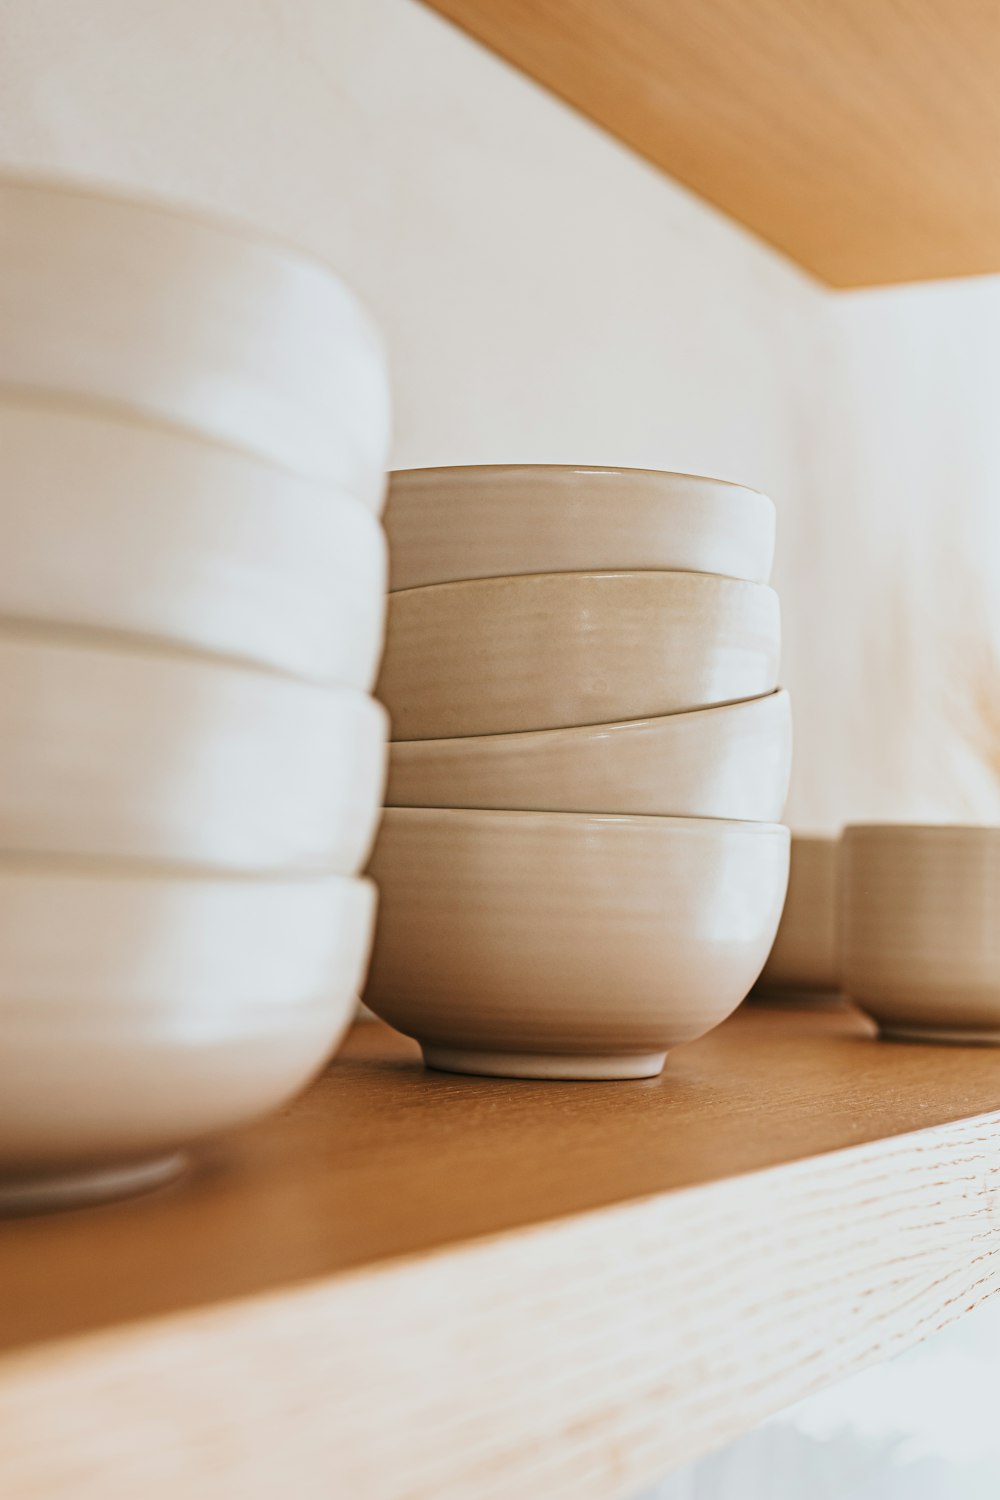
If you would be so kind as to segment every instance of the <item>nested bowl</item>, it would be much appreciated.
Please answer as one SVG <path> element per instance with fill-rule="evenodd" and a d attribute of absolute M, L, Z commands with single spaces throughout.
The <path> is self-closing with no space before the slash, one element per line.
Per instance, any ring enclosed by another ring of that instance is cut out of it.
<path fill-rule="evenodd" d="M 760 971 L 777 927 L 787 879 L 788 830 L 776 824 L 518 811 L 390 808 L 385 814 L 369 870 L 380 889 L 380 918 L 365 1001 L 380 1017 L 420 1041 L 427 1065 L 453 1071 L 534 1078 L 638 1078 L 658 1074 L 670 1049 L 703 1034 L 736 1009 Z"/>
<path fill-rule="evenodd" d="M 883 1035 L 905 1039 L 963 1043 L 1000 1043 L 1000 827 L 888 825 L 856 825 L 844 829 L 840 860 L 840 924 L 842 978 L 845 992 L 876 1020 Z"/>
<path fill-rule="evenodd" d="M 757 985 L 758 992 L 833 992 L 840 988 L 838 944 L 838 874 L 839 838 L 792 834 L 788 890 L 782 917 L 774 943 Z"/>
<path fill-rule="evenodd" d="M 788 693 L 779 691 L 757 699 L 655 718 L 528 733 L 395 742 L 390 747 L 386 805 L 662 815 L 774 822 L 781 818 L 787 793 L 792 753 L 792 721 Z"/>
<path fill-rule="evenodd" d="M 169 1015 L 113 1014 L 98 1008 L 56 1016 L 16 1007 L 0 1009 L 0 1215 L 82 1205 L 161 1185 L 184 1167 L 187 1150 L 211 1135 L 237 1128 L 280 1107 L 301 1090 L 327 1061 L 348 1026 L 355 1001 L 330 998 L 315 1004 L 208 1012 L 179 1008 Z"/>
<path fill-rule="evenodd" d="M 349 1020 L 368 957 L 375 902 L 371 883 L 332 876 L 295 880 L 199 878 L 5 858 L 0 863 L 0 1207 L 19 1208 L 104 1196 L 157 1181 L 177 1164 L 177 1150 L 205 1135 L 235 1126 L 282 1103 L 321 1066 Z"/>
<path fill-rule="evenodd" d="M 394 739 L 407 740 L 500 734 L 583 726 L 665 715 L 767 694 L 776 688 L 780 653 L 780 619 L 777 595 L 766 585 L 696 573 L 650 571 L 540 574 L 441 584 L 390 594 L 385 653 L 376 691 L 389 710 Z"/>
<path fill-rule="evenodd" d="M 151 203 L 101 195 L 72 185 L 6 177 L 0 184 L 0 384 L 122 408 L 260 456 L 294 473 L 341 485 L 374 507 L 381 506 L 389 435 L 389 394 L 383 352 L 373 326 L 354 296 L 327 267 L 278 242 Z"/>
<path fill-rule="evenodd" d="M 716 479 L 651 470 L 559 465 L 487 465 L 398 471 L 391 475 L 385 521 L 391 544 L 391 587 L 398 590 L 463 579 L 564 571 L 655 569 L 712 573 L 767 583 L 774 553 L 775 515 L 771 499 L 757 491 Z"/>
<path fill-rule="evenodd" d="M 120 632 L 238 659 L 316 680 L 371 688 L 383 639 L 387 561 L 384 533 L 372 511 L 352 495 L 284 473 L 245 454 L 137 421 L 14 399 L 9 393 L 0 398 L 0 451 L 3 455 L 5 546 L 0 551 L 0 615 Z"/>
<path fill-rule="evenodd" d="M 0 627 L 0 851 L 141 860 L 246 872 L 278 872 L 317 869 L 353 875 L 369 854 L 381 806 L 388 725 L 382 705 L 355 688 L 326 688 L 205 658 L 164 655 L 109 641 L 25 631 Z"/>

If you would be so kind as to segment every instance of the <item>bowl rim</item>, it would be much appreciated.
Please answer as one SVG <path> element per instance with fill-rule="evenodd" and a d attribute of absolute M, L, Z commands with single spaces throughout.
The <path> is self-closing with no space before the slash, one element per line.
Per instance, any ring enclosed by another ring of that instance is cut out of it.
<path fill-rule="evenodd" d="M 682 826 L 705 836 L 715 835 L 730 830 L 752 831 L 755 836 L 778 836 L 790 841 L 790 833 L 787 823 L 655 814 L 584 813 L 579 812 L 513 809 L 416 807 L 403 805 L 383 808 L 383 827 L 387 818 L 398 818 L 401 814 L 412 820 L 441 819 L 446 823 L 472 817 L 490 820 L 513 820 L 511 827 L 524 820 L 552 822 L 554 827 L 574 822 L 583 828 L 597 826 L 602 829 L 613 827 L 639 828 Z"/>
<path fill-rule="evenodd" d="M 456 736 L 441 736 L 429 739 L 394 740 L 389 742 L 390 756 L 397 747 L 405 748 L 415 746 L 428 747 L 428 753 L 446 744 L 473 747 L 485 744 L 513 744 L 518 741 L 530 741 L 536 744 L 543 740 L 550 742 L 556 737 L 593 735 L 595 731 L 604 734 L 618 730 L 639 729 L 668 723 L 672 721 L 683 722 L 743 707 L 763 712 L 763 706 L 779 699 L 789 710 L 789 730 L 792 726 L 790 711 L 791 700 L 789 690 L 780 685 L 767 693 L 679 711 L 672 714 L 646 716 L 635 719 L 604 721 L 589 724 L 548 729 L 507 731 L 491 734 Z"/>
<path fill-rule="evenodd" d="M 390 492 L 395 482 L 434 477 L 436 484 L 455 479 L 470 481 L 475 477 L 496 479 L 516 474 L 561 475 L 583 478 L 589 476 L 647 477 L 656 480 L 681 480 L 699 485 L 729 489 L 758 497 L 774 509 L 774 502 L 766 492 L 740 482 L 710 475 L 636 466 L 557 463 L 506 462 L 483 464 L 428 465 L 390 470 L 388 475 Z"/>
<path fill-rule="evenodd" d="M 779 596 L 773 585 L 724 574 L 687 569 L 627 568 L 597 569 L 545 570 L 448 580 L 427 584 L 413 585 L 403 589 L 390 590 L 387 596 L 390 600 L 416 594 L 425 594 L 442 590 L 462 590 L 540 580 L 602 580 L 611 579 L 684 578 L 701 580 L 707 585 L 729 584 L 740 590 L 760 590 L 778 600 Z"/>
<path fill-rule="evenodd" d="M 108 207 L 152 213 L 213 233 L 235 244 L 267 251 L 282 256 L 292 263 L 321 273 L 335 283 L 385 358 L 386 344 L 380 328 L 365 302 L 337 269 L 320 255 L 301 248 L 295 241 L 261 227 L 237 214 L 202 209 L 186 201 L 177 201 L 151 193 L 146 188 L 123 185 L 92 178 L 44 170 L 36 172 L 5 168 L 0 171 L 0 193 L 8 189 L 35 192 L 53 198 L 81 199 Z"/>

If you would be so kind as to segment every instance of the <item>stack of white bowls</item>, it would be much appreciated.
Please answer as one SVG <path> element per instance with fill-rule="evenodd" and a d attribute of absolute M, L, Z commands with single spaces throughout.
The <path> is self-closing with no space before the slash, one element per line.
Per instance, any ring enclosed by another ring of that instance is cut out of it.
<path fill-rule="evenodd" d="M 28 181 L 0 182 L 0 501 L 4 541 L 0 559 L 0 1203 L 10 1207 L 93 1198 L 161 1180 L 177 1167 L 179 1146 L 281 1104 L 319 1067 L 342 1033 L 367 964 L 375 891 L 357 874 L 367 860 L 383 796 L 385 713 L 370 695 L 383 636 L 386 558 L 380 519 L 388 436 L 388 396 L 381 345 L 355 299 L 328 270 L 284 247 L 154 207 Z"/>
<path fill-rule="evenodd" d="M 746 995 L 771 947 L 786 890 L 789 833 L 780 824 L 790 770 L 791 726 L 788 696 L 777 689 L 780 634 L 778 600 L 768 585 L 774 542 L 774 506 L 758 492 L 712 480 L 646 471 L 552 467 L 487 467 L 414 471 L 392 475 L 387 513 L 391 566 L 386 656 L 377 688 L 393 723 L 387 808 L 370 870 L 381 889 L 381 916 L 366 999 L 376 1013 L 419 1040 L 428 1064 L 457 1071 L 544 1078 L 629 1078 L 658 1074 L 669 1048 L 698 1036 L 728 1015 Z"/>

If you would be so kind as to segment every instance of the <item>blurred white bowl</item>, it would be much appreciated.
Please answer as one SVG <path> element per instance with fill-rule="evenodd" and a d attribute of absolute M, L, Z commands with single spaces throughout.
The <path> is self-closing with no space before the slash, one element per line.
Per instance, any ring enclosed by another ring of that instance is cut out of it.
<path fill-rule="evenodd" d="M 397 742 L 390 745 L 387 805 L 662 815 L 774 822 L 782 817 L 791 767 L 792 723 L 788 693 L 782 690 L 753 700 L 656 718 L 518 734 Z"/>
<path fill-rule="evenodd" d="M 295 880 L 186 877 L 3 858 L 0 872 L 0 1210 L 85 1199 L 147 1185 L 171 1170 L 167 1154 L 210 1132 L 235 1126 L 284 1102 L 322 1064 L 349 1021 L 367 964 L 376 896 L 371 882 L 330 876 Z"/>
<path fill-rule="evenodd" d="M 381 506 L 389 437 L 389 395 L 382 346 L 366 314 L 341 281 L 322 264 L 280 243 L 163 206 L 103 195 L 74 186 L 7 177 L 0 184 L 0 384 L 119 406 L 259 455 L 294 473 L 341 485 L 374 507 Z"/>
<path fill-rule="evenodd" d="M 325 688 L 225 663 L 94 644 L 78 637 L 51 636 L 0 628 L 0 851 L 136 859 L 249 872 L 321 869 L 353 875 L 368 855 L 380 812 L 385 770 L 387 719 L 381 704 L 354 688 Z"/>
<path fill-rule="evenodd" d="M 757 976 L 777 928 L 787 879 L 788 831 L 779 825 L 660 817 L 620 817 L 517 811 L 392 808 L 386 811 L 369 869 L 380 889 L 381 909 L 365 1000 L 378 1015 L 421 1042 L 427 1064 L 453 1071 L 541 1078 L 636 1078 L 659 1073 L 667 1050 L 702 1035 L 736 1008 Z"/>
<path fill-rule="evenodd" d="M 706 572 L 767 583 L 773 558 L 775 531 L 774 503 L 759 492 L 720 480 L 649 470 L 552 465 L 488 465 L 399 471 L 391 475 L 385 522 L 391 545 L 391 587 L 398 590 L 444 582 L 496 576 L 567 571 L 652 569 Z"/>
<path fill-rule="evenodd" d="M 0 551 L 0 615 L 127 632 L 280 669 L 295 675 L 370 689 L 376 673 L 385 623 L 386 542 L 377 518 L 355 497 L 289 475 L 237 452 L 152 426 L 0 396 L 0 440 L 4 485 L 0 506 L 5 544 Z"/>
<path fill-rule="evenodd" d="M 658 716 L 767 694 L 776 687 L 780 652 L 780 617 L 777 595 L 768 586 L 698 573 L 639 571 L 620 573 L 550 573 L 441 584 L 389 594 L 385 655 L 375 692 L 389 709 L 394 740 L 488 735 L 593 725 Z"/>
<path fill-rule="evenodd" d="M 183 1166 L 183 1149 L 209 1135 L 238 1127 L 285 1104 L 323 1065 L 338 1044 L 349 1021 L 354 1000 L 335 998 L 308 1005 L 201 1013 L 180 1007 L 168 1016 L 118 1015 L 95 1009 L 59 1015 L 0 1006 L 0 1213 L 79 1205 L 158 1185 Z"/>
<path fill-rule="evenodd" d="M 115 869 L 84 862 L 24 859 L 0 857 L 0 1013 L 26 1005 L 55 1019 L 98 1010 L 168 1022 L 177 1014 L 204 1019 L 239 1008 L 326 1003 L 343 994 L 346 1006 L 364 977 L 375 909 L 375 891 L 369 881 L 330 875 L 277 879 L 190 875 L 135 866 Z"/>

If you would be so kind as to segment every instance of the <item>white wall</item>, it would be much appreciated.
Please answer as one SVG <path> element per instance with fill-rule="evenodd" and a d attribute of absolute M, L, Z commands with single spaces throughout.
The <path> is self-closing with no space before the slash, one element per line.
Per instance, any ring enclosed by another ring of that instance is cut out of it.
<path fill-rule="evenodd" d="M 828 491 L 828 555 L 823 563 L 834 635 L 851 672 L 842 682 L 843 698 L 826 726 L 835 761 L 846 769 L 835 804 L 838 816 L 1000 821 L 1000 278 L 993 277 L 852 294 L 835 298 L 838 366 L 829 437 L 829 475 L 843 478 Z"/>
<path fill-rule="evenodd" d="M 0 166 L 67 174 L 172 197 L 253 221 L 329 258 L 369 301 L 387 332 L 395 371 L 398 464 L 516 459 L 630 464 L 714 473 L 768 489 L 780 509 L 776 583 L 785 614 L 785 679 L 795 695 L 797 744 L 790 817 L 799 827 L 830 827 L 848 816 L 1000 813 L 1000 793 L 963 750 L 943 711 L 949 664 L 971 626 L 962 569 L 985 566 L 982 522 L 1000 478 L 992 428 L 1000 361 L 993 353 L 1000 295 L 995 283 L 846 296 L 827 293 L 777 255 L 636 158 L 412 0 L 5 0 L 0 10 Z M 965 528 L 941 588 L 931 569 L 951 515 Z"/>

